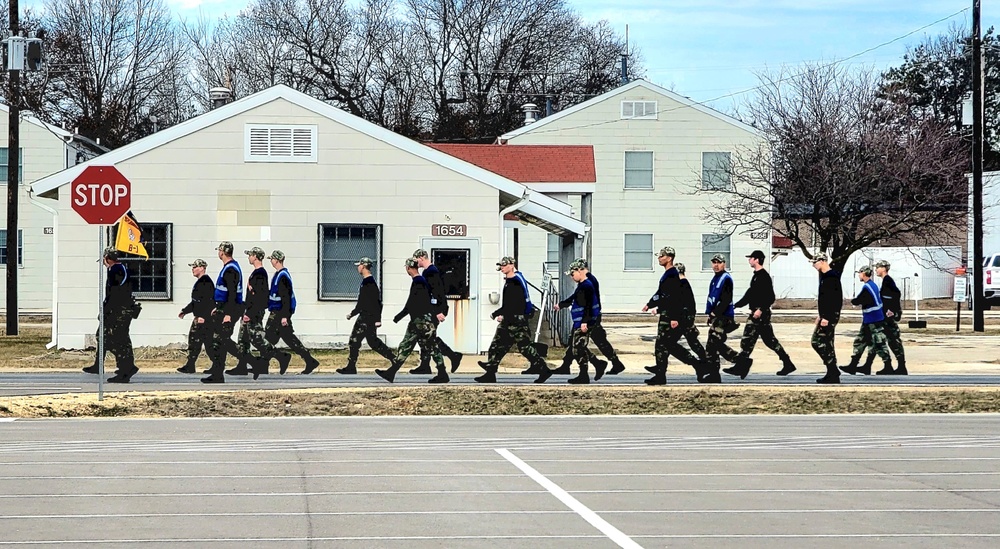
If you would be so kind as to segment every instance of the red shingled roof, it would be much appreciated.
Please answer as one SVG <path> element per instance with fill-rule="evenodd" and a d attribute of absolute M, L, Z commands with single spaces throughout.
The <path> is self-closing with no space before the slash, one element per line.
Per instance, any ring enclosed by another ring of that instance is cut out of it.
<path fill-rule="evenodd" d="M 534 145 L 489 145 L 426 143 L 426 145 L 519 183 L 596 183 L 596 176 L 593 146 Z"/>

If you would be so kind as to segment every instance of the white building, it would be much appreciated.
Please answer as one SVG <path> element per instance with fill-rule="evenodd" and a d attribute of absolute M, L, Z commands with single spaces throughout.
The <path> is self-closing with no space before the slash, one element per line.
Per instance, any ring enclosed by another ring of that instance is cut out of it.
<path fill-rule="evenodd" d="M 717 252 L 727 256 L 735 278 L 737 299 L 749 284 L 750 273 L 744 257 L 757 248 L 770 257 L 771 233 L 731 235 L 725 228 L 707 226 L 701 216 L 717 196 L 711 188 L 729 184 L 727 173 L 732 154 L 739 148 L 753 145 L 758 139 L 755 129 L 739 121 L 651 83 L 638 80 L 503 135 L 499 143 L 513 145 L 592 145 L 596 169 L 596 182 L 588 188 L 583 184 L 565 191 L 543 188 L 568 202 L 591 229 L 581 248 L 600 281 L 604 309 L 613 312 L 632 312 L 640 310 L 656 287 L 659 271 L 653 253 L 665 245 L 675 247 L 678 261 L 685 264 L 698 298 L 707 294 L 707 285 L 712 276 L 710 258 Z M 544 231 L 532 228 L 519 231 L 520 268 L 532 275 L 540 273 L 542 263 L 558 256 L 559 239 L 548 237 Z"/>
<path fill-rule="evenodd" d="M 344 317 L 354 307 L 359 280 L 353 263 L 362 255 L 376 259 L 375 274 L 384 294 L 383 333 L 392 346 L 400 341 L 406 325 L 390 322 L 406 300 L 410 283 L 402 263 L 418 247 L 427 248 L 445 273 L 453 299 L 451 316 L 438 333 L 460 352 L 484 352 L 495 332 L 492 298 L 503 283 L 494 265 L 502 254 L 502 217 L 511 212 L 540 229 L 560 235 L 570 248 L 585 225 L 571 216 L 571 207 L 516 182 L 396 134 L 287 87 L 277 86 L 224 106 L 34 183 L 34 193 L 57 200 L 57 296 L 54 304 L 55 342 L 61 349 L 92 346 L 98 303 L 98 228 L 86 225 L 71 207 L 67 185 L 88 165 L 113 165 L 132 182 L 131 207 L 143 229 L 151 260 L 129 259 L 126 263 L 137 283 L 137 297 L 144 302 L 142 316 L 131 325 L 134 345 L 161 345 L 186 341 L 188 323 L 176 316 L 188 301 L 193 281 L 188 264 L 197 257 L 208 260 L 213 276 L 221 266 L 214 249 L 221 240 L 233 241 L 240 261 L 246 264 L 242 251 L 254 246 L 285 251 L 297 298 L 296 331 L 308 346 L 346 343 L 353 323 Z"/>
<path fill-rule="evenodd" d="M 21 173 L 19 179 L 21 183 L 18 199 L 18 308 L 21 313 L 46 313 L 51 311 L 52 302 L 54 233 L 53 212 L 55 201 L 30 196 L 29 189 L 32 182 L 76 164 L 79 156 L 89 158 L 97 154 L 89 144 L 79 145 L 78 136 L 59 128 L 46 124 L 31 116 L 22 116 L 19 136 Z M 5 205 L 7 196 L 9 108 L 0 104 L 0 181 Z M 7 259 L 6 255 L 7 229 L 0 227 L 0 268 L 6 269 Z M 6 311 L 6 284 L 0 284 L 0 310 Z M 5 212 L 2 217 L 5 225 L 7 217 Z"/>

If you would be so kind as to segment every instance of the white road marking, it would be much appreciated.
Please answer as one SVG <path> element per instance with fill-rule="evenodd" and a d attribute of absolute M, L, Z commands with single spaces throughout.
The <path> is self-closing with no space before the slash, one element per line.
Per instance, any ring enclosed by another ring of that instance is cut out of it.
<path fill-rule="evenodd" d="M 653 477 L 807 477 L 845 477 L 858 478 L 881 477 L 899 478 L 918 477 L 935 477 L 1000 476 L 1000 471 L 979 471 L 975 472 L 891 472 L 883 473 L 847 472 L 842 473 L 754 472 L 738 473 L 734 472 L 634 473 L 576 473 L 570 472 L 548 473 L 548 477 L 592 478 Z M 86 475 L 72 476 L 44 475 L 0 476 L 0 481 L 11 480 L 167 480 L 194 479 L 299 479 L 302 475 L 265 475 Z M 429 477 L 466 478 L 501 478 L 522 477 L 522 475 L 510 473 L 388 473 L 384 474 L 344 473 L 340 474 L 310 474 L 308 478 L 425 478 Z"/>
<path fill-rule="evenodd" d="M 301 537 L 221 538 L 163 538 L 141 539 L 47 540 L 15 541 L 0 541 L 0 546 L 11 545 L 71 545 L 94 544 L 100 545 L 119 544 L 179 543 L 184 544 L 281 542 L 313 542 L 336 541 L 427 541 L 439 540 L 443 541 L 460 540 L 559 539 L 583 539 L 604 538 L 600 535 L 502 535 L 490 536 L 383 536 Z"/>
<path fill-rule="evenodd" d="M 14 422 L 18 418 L 0 418 L 0 423 Z"/>
<path fill-rule="evenodd" d="M 755 463 L 843 463 L 847 464 L 881 462 L 935 462 L 1000 461 L 1000 457 L 960 457 L 882 458 L 849 457 L 851 458 L 741 458 L 740 462 Z M 129 461 L 133 465 L 259 465 L 282 464 L 372 464 L 372 459 L 288 460 L 230 460 L 171 460 L 167 461 L 143 460 Z M 610 459 L 602 458 L 599 463 L 732 463 L 732 459 Z M 383 463 L 507 463 L 501 459 L 379 459 Z M 70 465 L 78 468 L 81 464 L 80 460 L 63 461 L 35 460 L 31 461 L 6 461 L 3 466 Z M 595 459 L 532 459 L 532 463 L 595 463 Z M 87 460 L 86 465 L 121 465 L 122 461 L 99 461 Z M 16 420 L 0 418 L 0 422 L 7 422 Z"/>
<path fill-rule="evenodd" d="M 560 487 L 506 449 L 496 449 L 496 452 L 549 492 L 590 524 L 599 530 L 620 547 L 628 549 L 642 549 L 642 547 L 622 532 L 606 521 Z"/>

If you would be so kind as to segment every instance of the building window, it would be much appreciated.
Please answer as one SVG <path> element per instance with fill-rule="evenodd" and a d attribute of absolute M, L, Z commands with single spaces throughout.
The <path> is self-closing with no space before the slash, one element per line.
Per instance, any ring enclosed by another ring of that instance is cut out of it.
<path fill-rule="evenodd" d="M 367 257 L 373 260 L 372 273 L 381 288 L 382 240 L 382 225 L 343 224 L 319 224 L 319 300 L 333 300 L 356 299 L 360 282 L 355 264 L 361 257 Z"/>
<path fill-rule="evenodd" d="M 703 152 L 702 187 L 703 190 L 719 190 L 728 189 L 732 186 L 731 177 L 731 154 L 728 152 Z"/>
<path fill-rule="evenodd" d="M 621 119 L 657 119 L 657 101 L 622 101 L 621 106 Z"/>
<path fill-rule="evenodd" d="M 547 244 L 545 270 L 555 275 L 558 271 L 560 262 L 561 242 L 560 236 L 549 233 L 547 236 Z"/>
<path fill-rule="evenodd" d="M 624 234 L 624 270 L 629 271 L 649 271 L 653 270 L 652 258 L 653 258 L 653 234 Z"/>
<path fill-rule="evenodd" d="M 7 241 L 7 229 L 0 229 L 0 265 L 7 265 L 7 251 L 6 247 Z M 23 267 L 23 230 L 19 229 L 18 230 L 17 253 L 18 259 L 17 263 L 19 267 Z"/>
<path fill-rule="evenodd" d="M 143 222 L 139 225 L 141 232 L 141 240 L 149 256 L 148 260 L 137 256 L 121 254 L 120 261 L 125 266 L 133 288 L 135 298 L 141 300 L 172 300 L 172 223 L 153 223 Z M 114 245 L 117 236 L 118 224 L 110 228 L 110 245 Z"/>
<path fill-rule="evenodd" d="M 249 124 L 245 127 L 245 162 L 317 162 L 317 125 L 273 125 Z"/>
<path fill-rule="evenodd" d="M 702 234 L 702 270 L 712 270 L 712 264 L 711 259 L 716 254 L 722 254 L 726 259 L 727 266 L 729 265 L 731 251 L 730 236 L 727 234 Z"/>
<path fill-rule="evenodd" d="M 9 162 L 8 153 L 9 149 L 6 147 L 0 147 L 0 184 L 6 184 L 8 180 L 8 160 Z M 19 148 L 18 167 L 18 183 L 23 183 L 23 161 L 24 159 L 23 148 Z"/>
<path fill-rule="evenodd" d="M 653 189 L 653 151 L 625 151 L 625 166 L 624 189 Z"/>

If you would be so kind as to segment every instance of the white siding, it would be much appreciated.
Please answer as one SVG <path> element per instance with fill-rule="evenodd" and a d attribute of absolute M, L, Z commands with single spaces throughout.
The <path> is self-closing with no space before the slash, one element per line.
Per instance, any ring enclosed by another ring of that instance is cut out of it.
<path fill-rule="evenodd" d="M 18 307 L 21 312 L 50 312 L 52 307 L 52 256 L 54 235 L 44 233 L 46 227 L 55 227 L 55 221 L 50 213 L 31 203 L 28 197 L 28 188 L 33 181 L 66 168 L 66 145 L 58 136 L 35 124 L 22 120 L 20 127 L 20 147 L 22 151 L 23 176 L 18 199 L 18 226 L 23 232 L 23 267 L 18 272 Z M 0 111 L 0 147 L 8 147 L 8 119 L 6 111 Z M 6 284 L 0 284 L 0 310 L 6 310 Z M 6 204 L 7 186 L 5 180 L 0 183 L 0 190 Z M 54 208 L 55 201 L 39 199 Z M 0 228 L 6 227 L 6 217 L 4 213 Z"/>
<path fill-rule="evenodd" d="M 602 305 L 607 312 L 638 311 L 656 288 L 659 272 L 624 271 L 624 233 L 653 233 L 655 250 L 667 245 L 675 247 L 678 260 L 686 265 L 698 299 L 705 295 L 713 272 L 701 270 L 701 235 L 719 231 L 704 224 L 702 214 L 711 205 L 714 194 L 696 192 L 701 186 L 702 153 L 731 151 L 754 142 L 753 134 L 721 119 L 688 107 L 651 89 L 635 87 L 546 124 L 543 131 L 526 133 L 510 138 L 510 144 L 593 145 L 598 185 L 593 197 L 592 270 L 601 281 Z M 624 153 L 628 150 L 654 150 L 654 190 L 627 190 L 623 189 Z M 755 241 L 738 233 L 732 237 L 732 265 L 737 293 L 741 296 L 751 278 L 744 256 L 756 249 L 770 252 L 770 235 Z M 657 101 L 660 112 L 657 120 L 620 120 L 622 100 Z M 522 238 L 521 255 L 529 253 Z"/>
<path fill-rule="evenodd" d="M 295 329 L 307 346 L 346 342 L 353 323 L 344 318 L 353 307 L 353 301 L 318 301 L 318 223 L 383 224 L 383 332 L 392 346 L 402 338 L 406 323 L 394 324 L 390 321 L 405 301 L 410 283 L 402 263 L 419 245 L 421 237 L 429 236 L 432 223 L 467 224 L 470 236 L 481 240 L 481 294 L 500 288 L 495 266 L 500 244 L 499 195 L 495 189 L 279 99 L 122 162 L 117 167 L 132 183 L 132 209 L 140 222 L 173 222 L 173 301 L 145 301 L 141 318 L 132 324 L 132 340 L 136 346 L 185 342 L 189 320 L 177 320 L 177 312 L 187 301 L 193 281 L 187 263 L 199 257 L 209 261 L 209 274 L 214 277 L 221 265 L 214 250 L 220 240 L 232 240 L 240 261 L 244 250 L 257 244 L 267 250 L 282 249 L 287 256 L 286 264 L 294 280 L 298 305 Z M 68 193 L 60 192 L 61 227 L 59 281 L 60 286 L 59 347 L 80 348 L 94 331 L 98 300 L 97 233 L 71 212 Z M 307 164 L 244 162 L 244 128 L 246 124 L 317 124 L 318 160 Z M 219 194 L 222 190 L 269 196 L 270 213 L 252 224 L 237 225 L 238 217 L 219 210 Z M 480 349 L 486 350 L 495 330 L 488 299 L 481 299 Z M 261 241 L 262 229 L 271 233 L 269 241 Z"/>

